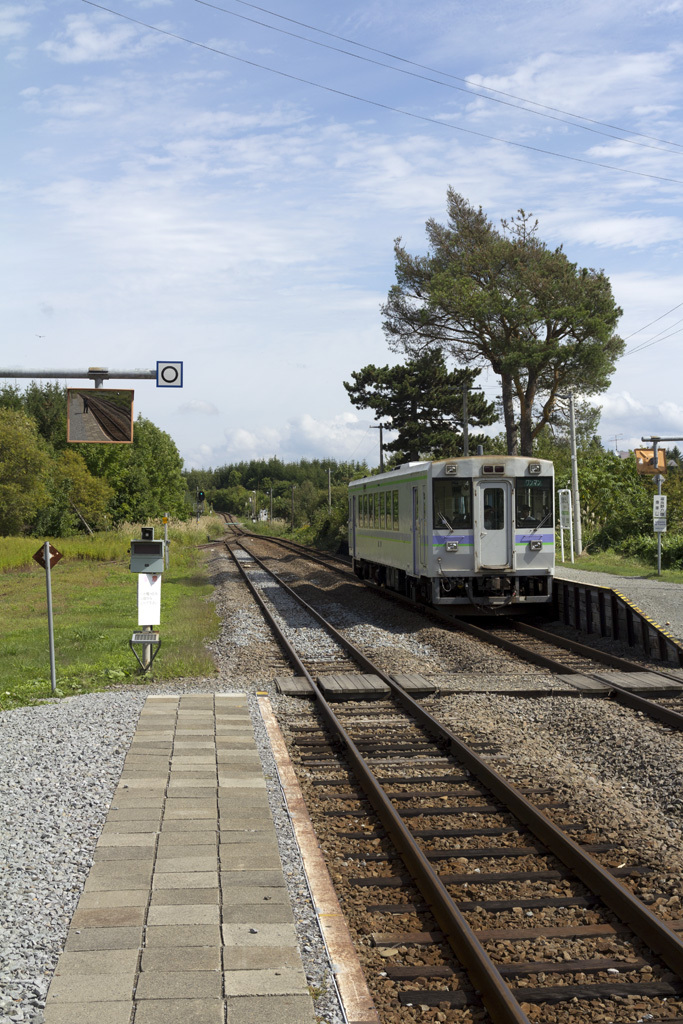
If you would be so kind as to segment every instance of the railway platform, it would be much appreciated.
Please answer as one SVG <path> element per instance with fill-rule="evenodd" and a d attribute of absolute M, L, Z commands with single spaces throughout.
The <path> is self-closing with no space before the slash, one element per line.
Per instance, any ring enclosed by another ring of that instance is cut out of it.
<path fill-rule="evenodd" d="M 147 697 L 94 857 L 94 861 L 49 989 L 45 1012 L 45 1024 L 223 1024 L 314 1024 L 316 1017 L 300 957 L 293 913 L 283 872 L 263 774 L 245 693 Z"/>

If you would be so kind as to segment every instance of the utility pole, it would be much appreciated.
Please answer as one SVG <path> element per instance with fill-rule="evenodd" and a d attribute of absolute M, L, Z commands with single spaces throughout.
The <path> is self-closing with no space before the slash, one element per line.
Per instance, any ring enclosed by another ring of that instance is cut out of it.
<path fill-rule="evenodd" d="M 380 461 L 379 463 L 380 473 L 384 473 L 383 437 L 383 433 L 384 425 L 380 424 L 381 425 L 372 425 L 370 429 L 378 429 L 380 432 L 379 436 L 380 452 Z"/>
<path fill-rule="evenodd" d="M 294 492 L 297 484 L 292 484 L 292 491 L 291 514 L 291 529 L 293 533 L 294 527 Z"/>
<path fill-rule="evenodd" d="M 582 549 L 582 541 L 579 492 L 578 483 L 578 472 L 576 442 L 575 413 L 574 393 L 570 391 L 569 398 L 570 421 L 571 465 L 571 481 L 574 527 L 574 548 L 576 556 L 580 556 Z"/>
<path fill-rule="evenodd" d="M 466 381 L 463 385 L 463 404 L 462 418 L 463 426 L 463 456 L 468 458 L 469 454 L 468 416 L 468 385 Z"/>
<path fill-rule="evenodd" d="M 332 507 L 331 484 L 331 467 L 328 467 L 328 510 L 331 511 Z"/>

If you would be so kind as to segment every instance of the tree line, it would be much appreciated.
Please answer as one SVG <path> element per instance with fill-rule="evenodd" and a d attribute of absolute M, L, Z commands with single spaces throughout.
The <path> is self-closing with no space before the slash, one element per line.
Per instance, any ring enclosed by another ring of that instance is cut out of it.
<path fill-rule="evenodd" d="M 89 529 L 94 531 L 114 527 L 122 522 L 139 522 L 168 513 L 175 517 L 187 518 L 191 511 L 185 500 L 185 483 L 182 476 L 182 460 L 171 437 L 142 416 L 136 419 L 133 444 L 68 444 L 66 438 L 67 397 L 65 388 L 58 384 L 32 382 L 24 391 L 10 384 L 0 387 L 0 536 L 27 534 L 58 537 Z"/>

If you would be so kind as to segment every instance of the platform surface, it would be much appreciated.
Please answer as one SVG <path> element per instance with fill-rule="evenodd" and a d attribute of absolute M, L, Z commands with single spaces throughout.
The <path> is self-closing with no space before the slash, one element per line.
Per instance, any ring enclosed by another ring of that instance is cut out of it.
<path fill-rule="evenodd" d="M 245 694 L 228 694 L 147 698 L 95 854 L 93 864 L 50 987 L 45 1012 L 45 1024 L 226 1024 L 314 1024 L 316 1017 L 299 954 L 295 926 Z"/>

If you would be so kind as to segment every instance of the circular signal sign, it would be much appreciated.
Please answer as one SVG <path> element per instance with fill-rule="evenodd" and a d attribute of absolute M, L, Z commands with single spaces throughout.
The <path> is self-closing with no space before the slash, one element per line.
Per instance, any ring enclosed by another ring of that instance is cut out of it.
<path fill-rule="evenodd" d="M 157 387 L 183 387 L 183 362 L 165 362 L 157 361 Z"/>

